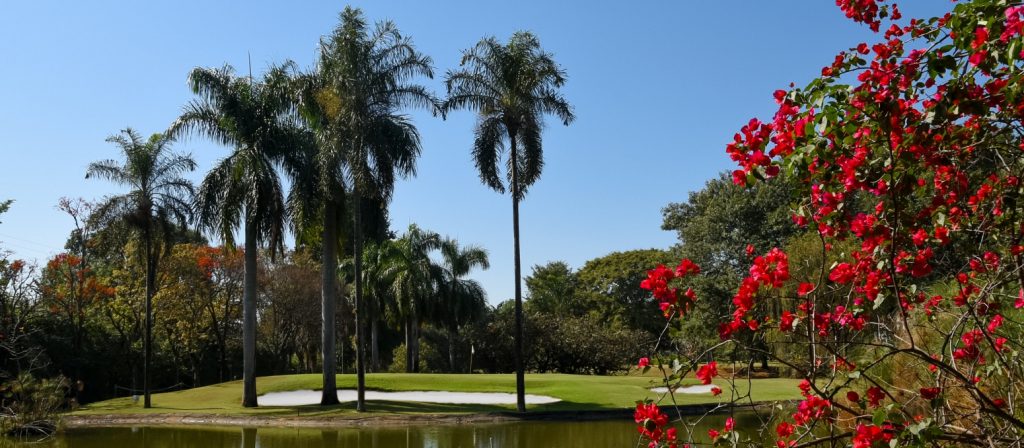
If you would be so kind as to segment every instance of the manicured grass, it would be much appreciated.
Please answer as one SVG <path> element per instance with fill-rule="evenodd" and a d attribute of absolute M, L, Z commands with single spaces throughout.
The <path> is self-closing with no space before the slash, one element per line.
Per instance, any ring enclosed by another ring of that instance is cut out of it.
<path fill-rule="evenodd" d="M 90 404 L 72 414 L 79 415 L 123 414 L 214 414 L 218 415 L 317 416 L 355 414 L 353 402 L 330 407 L 310 406 L 245 408 L 240 405 L 241 381 L 235 381 L 187 390 L 156 394 L 152 398 L 153 407 L 148 409 L 126 397 Z M 658 400 L 658 395 L 648 389 L 658 385 L 656 378 L 636 376 L 605 376 L 546 374 L 527 374 L 526 379 L 527 393 L 552 396 L 563 400 L 553 404 L 527 406 L 532 411 L 578 411 L 623 409 L 633 407 L 636 400 L 647 398 Z M 510 374 L 387 374 L 367 374 L 367 388 L 375 390 L 398 391 L 432 390 L 462 392 L 515 392 L 515 378 Z M 460 405 L 385 401 L 368 401 L 369 412 L 384 413 L 476 413 L 514 410 L 514 405 Z M 321 376 L 317 374 L 262 377 L 257 379 L 258 394 L 304 389 L 321 389 Z M 751 382 L 754 401 L 788 400 L 798 397 L 797 381 L 790 379 L 762 379 Z M 730 390 L 724 381 L 717 381 L 724 391 L 721 397 L 714 397 L 709 394 L 677 394 L 677 402 L 683 404 L 714 403 L 729 396 Z M 355 387 L 355 375 L 337 375 L 338 389 Z M 738 382 L 737 387 L 742 393 L 747 387 L 746 382 Z M 689 380 L 684 384 L 696 384 L 697 380 Z"/>

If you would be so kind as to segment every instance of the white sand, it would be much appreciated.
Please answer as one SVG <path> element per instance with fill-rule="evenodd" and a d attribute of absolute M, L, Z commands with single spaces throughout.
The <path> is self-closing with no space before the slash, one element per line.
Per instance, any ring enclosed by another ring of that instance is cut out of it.
<path fill-rule="evenodd" d="M 675 389 L 675 393 L 694 394 L 700 394 L 711 393 L 713 387 L 717 387 L 713 384 L 707 385 L 696 385 L 684 387 L 679 387 Z M 651 391 L 656 393 L 663 394 L 667 393 L 668 389 L 665 387 L 659 387 L 655 388 L 652 388 Z"/>
<path fill-rule="evenodd" d="M 380 400 L 452 404 L 516 404 L 516 395 L 511 393 L 424 391 L 383 392 L 367 390 L 365 396 L 366 400 Z M 317 404 L 321 399 L 322 392 L 317 390 L 298 390 L 294 391 L 268 393 L 258 397 L 258 405 L 263 406 L 293 406 Z M 525 399 L 528 404 L 548 404 L 562 401 L 554 397 L 526 394 Z M 356 400 L 356 390 L 343 389 L 337 391 L 340 402 L 350 402 Z"/>

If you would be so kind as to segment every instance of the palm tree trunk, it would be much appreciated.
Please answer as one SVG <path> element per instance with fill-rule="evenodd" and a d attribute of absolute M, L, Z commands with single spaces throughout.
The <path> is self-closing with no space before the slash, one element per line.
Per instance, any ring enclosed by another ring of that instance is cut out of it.
<path fill-rule="evenodd" d="M 412 332 L 411 317 L 407 316 L 405 319 L 405 351 L 406 373 L 412 373 L 413 364 L 412 357 Z"/>
<path fill-rule="evenodd" d="M 371 368 L 375 371 L 379 371 L 379 317 L 375 316 L 371 324 Z"/>
<path fill-rule="evenodd" d="M 450 328 L 449 327 L 448 334 L 448 344 L 449 364 L 450 372 L 455 373 L 456 371 L 455 362 L 455 358 L 454 351 L 455 353 L 454 334 L 455 330 Z"/>
<path fill-rule="evenodd" d="M 255 372 L 256 314 L 257 266 L 257 227 L 252 223 L 247 221 L 245 231 L 243 305 L 243 396 L 242 403 L 243 407 L 257 407 L 257 402 Z"/>
<path fill-rule="evenodd" d="M 414 310 L 412 328 L 412 373 L 419 373 L 419 363 L 420 325 L 419 317 Z"/>
<path fill-rule="evenodd" d="M 356 310 L 355 314 L 356 338 L 357 401 L 356 408 L 358 412 L 366 412 L 365 401 L 365 321 L 362 287 L 362 239 L 361 212 L 362 198 L 358 183 L 356 181 L 353 189 L 354 203 L 353 207 L 354 223 L 353 241 L 354 247 L 354 266 Z"/>
<path fill-rule="evenodd" d="M 152 299 L 155 294 L 155 268 L 153 260 L 153 255 L 151 225 L 147 222 L 144 232 L 145 245 L 146 271 L 145 323 L 144 336 L 144 355 L 143 378 L 144 408 L 151 408 L 150 375 L 152 352 Z"/>
<path fill-rule="evenodd" d="M 516 378 L 517 412 L 525 412 L 525 384 L 523 350 L 523 323 L 521 277 L 520 244 L 519 217 L 519 204 L 518 163 L 517 144 L 514 131 L 510 133 L 511 185 L 513 208 L 514 258 L 515 286 L 515 356 Z"/>
<path fill-rule="evenodd" d="M 337 258 L 337 238 L 336 205 L 328 199 L 324 206 L 324 217 L 322 243 L 322 332 L 323 384 L 321 405 L 335 405 L 339 403 L 337 396 L 336 379 L 335 325 Z"/>

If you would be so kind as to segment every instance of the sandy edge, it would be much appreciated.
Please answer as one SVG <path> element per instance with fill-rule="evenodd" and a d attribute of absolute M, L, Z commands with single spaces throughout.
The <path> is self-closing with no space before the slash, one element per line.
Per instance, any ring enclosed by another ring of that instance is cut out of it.
<path fill-rule="evenodd" d="M 257 427 L 306 427 L 310 428 L 327 427 L 401 426 L 442 424 L 447 425 L 533 421 L 586 421 L 627 419 L 633 416 L 634 409 L 528 412 L 524 414 L 509 412 L 452 414 L 357 414 L 326 416 L 281 416 L 194 414 L 117 414 L 95 415 L 66 415 L 62 417 L 60 427 L 68 429 L 94 427 L 127 426 L 176 426 L 191 425 Z M 756 409 L 762 405 L 745 405 L 715 409 L 717 404 L 679 406 L 682 415 L 701 415 L 712 411 L 721 412 Z"/>

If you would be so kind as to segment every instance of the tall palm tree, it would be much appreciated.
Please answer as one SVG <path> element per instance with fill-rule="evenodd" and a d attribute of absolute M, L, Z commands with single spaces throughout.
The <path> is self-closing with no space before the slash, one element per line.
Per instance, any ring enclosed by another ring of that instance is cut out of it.
<path fill-rule="evenodd" d="M 173 233 L 175 224 L 182 228 L 190 216 L 193 185 L 181 175 L 195 169 L 196 163 L 190 156 L 171 152 L 172 137 L 162 134 L 154 134 L 146 141 L 134 129 L 128 128 L 106 140 L 119 146 L 125 161 L 105 160 L 91 163 L 86 170 L 86 178 L 102 178 L 131 189 L 126 194 L 109 197 L 100 207 L 100 213 L 110 216 L 119 216 L 132 228 L 140 232 L 144 243 L 146 277 L 143 384 L 144 408 L 151 408 L 150 368 L 152 353 L 152 299 L 156 292 L 155 278 L 159 255 L 154 249 L 154 240 L 158 234 L 168 237 Z"/>
<path fill-rule="evenodd" d="M 485 249 L 473 245 L 461 247 L 456 239 L 447 238 L 442 242 L 441 251 L 443 267 L 440 294 L 442 302 L 436 309 L 436 320 L 448 329 L 449 366 L 452 372 L 456 371 L 454 351 L 454 338 L 460 327 L 479 318 L 486 308 L 486 293 L 480 284 L 474 280 L 464 278 L 475 268 L 489 269 L 488 253 Z"/>
<path fill-rule="evenodd" d="M 188 103 L 180 116 L 171 126 L 169 134 L 197 133 L 231 148 L 231 154 L 217 162 L 201 183 L 196 200 L 197 220 L 199 227 L 216 233 L 228 247 L 234 247 L 234 235 L 240 226 L 244 226 L 243 343 L 243 407 L 257 407 L 255 375 L 256 300 L 257 286 L 257 253 L 261 243 L 268 245 L 272 256 L 283 248 L 282 238 L 285 212 L 282 186 L 275 167 L 288 164 L 300 152 L 296 148 L 302 144 L 301 131 L 291 116 L 294 106 L 290 96 L 289 78 L 290 63 L 270 68 L 259 83 L 248 77 L 235 77 L 233 67 L 226 65 L 220 68 L 196 68 L 189 75 L 189 87 L 199 98 Z"/>
<path fill-rule="evenodd" d="M 317 134 L 318 151 L 316 161 L 321 195 L 324 199 L 323 230 L 324 307 L 333 306 L 333 284 L 337 276 L 327 277 L 326 272 L 336 271 L 337 208 L 343 195 L 340 189 L 344 183 L 351 187 L 353 227 L 351 238 L 353 245 L 357 340 L 357 410 L 365 411 L 365 321 L 362 285 L 362 229 L 360 204 L 364 195 L 387 202 L 391 196 L 396 178 L 415 174 L 415 162 L 421 150 L 419 134 L 408 117 L 399 112 L 408 105 L 437 109 L 437 101 L 423 86 L 409 83 L 417 76 L 432 77 L 431 59 L 416 51 L 410 39 L 402 36 L 392 22 L 382 22 L 370 31 L 360 10 L 348 7 L 340 14 L 340 24 L 321 44 L 319 61 L 315 73 L 304 77 L 301 89 L 303 115 Z M 324 370 L 322 404 L 337 404 L 334 371 L 333 320 L 324 319 Z"/>
<path fill-rule="evenodd" d="M 519 225 L 519 204 L 529 187 L 540 177 L 543 165 L 541 137 L 544 114 L 554 114 L 567 126 L 574 118 L 572 108 L 558 90 L 565 82 L 566 74 L 541 47 L 538 38 L 529 32 L 516 32 L 504 46 L 494 38 L 485 38 L 463 54 L 459 70 L 448 72 L 446 78 L 448 97 L 443 108 L 446 112 L 458 109 L 476 110 L 478 117 L 472 154 L 482 182 L 500 193 L 507 191 L 499 173 L 507 141 L 509 150 L 507 177 L 507 188 L 512 195 L 514 248 L 515 285 L 517 410 L 525 413 L 525 391 L 522 342 L 523 325 Z"/>
<path fill-rule="evenodd" d="M 442 248 L 442 238 L 437 233 L 422 229 L 412 223 L 408 229 L 394 244 L 393 252 L 388 258 L 387 263 L 381 273 L 390 283 L 390 290 L 395 300 L 396 313 L 402 321 L 405 333 L 406 355 L 406 372 L 414 373 L 418 371 L 419 330 L 422 318 L 433 313 L 433 304 L 430 299 L 435 296 L 442 278 L 442 268 L 431 259 L 431 253 Z"/>

